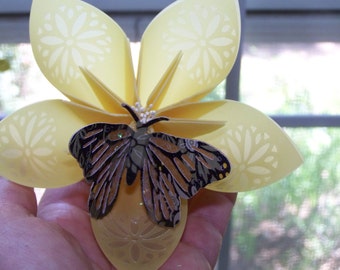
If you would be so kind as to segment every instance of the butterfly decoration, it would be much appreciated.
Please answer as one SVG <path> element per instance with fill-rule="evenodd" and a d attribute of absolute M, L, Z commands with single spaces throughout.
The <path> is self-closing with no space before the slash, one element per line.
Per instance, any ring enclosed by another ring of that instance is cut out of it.
<path fill-rule="evenodd" d="M 302 161 L 301 156 L 290 139 L 277 124 L 261 112 L 243 103 L 230 100 L 202 101 L 228 74 L 236 60 L 240 39 L 240 14 L 237 0 L 178 0 L 166 8 L 148 25 L 141 39 L 138 69 L 135 75 L 131 54 L 130 42 L 122 29 L 110 17 L 91 5 L 79 0 L 33 0 L 30 18 L 30 39 L 35 59 L 45 77 L 65 96 L 65 100 L 47 100 L 32 104 L 18 110 L 0 122 L 0 174 L 10 180 L 24 186 L 51 188 L 66 186 L 81 181 L 84 177 L 91 184 L 88 203 L 92 230 L 99 246 L 110 262 L 119 269 L 156 270 L 172 253 L 178 244 L 184 231 L 188 214 L 188 199 L 202 188 L 218 192 L 239 192 L 262 188 L 281 179 L 298 167 Z"/>
<path fill-rule="evenodd" d="M 113 206 L 117 196 L 120 182 L 125 174 L 127 185 L 132 185 L 140 173 L 142 195 L 144 204 L 150 216 L 157 224 L 173 227 L 180 221 L 180 197 L 184 199 L 190 199 L 202 188 L 214 181 L 224 179 L 230 171 L 230 163 L 223 153 L 206 143 L 196 140 L 175 137 L 164 133 L 149 133 L 148 128 L 154 123 L 168 119 L 164 117 L 155 118 L 145 123 L 141 122 L 138 116 L 130 106 L 123 104 L 136 122 L 136 131 L 124 124 L 95 123 L 81 129 L 71 138 L 69 147 L 72 154 L 78 161 L 84 172 L 85 179 L 92 184 L 88 203 L 91 216 L 95 218 L 101 218 L 109 212 Z"/>

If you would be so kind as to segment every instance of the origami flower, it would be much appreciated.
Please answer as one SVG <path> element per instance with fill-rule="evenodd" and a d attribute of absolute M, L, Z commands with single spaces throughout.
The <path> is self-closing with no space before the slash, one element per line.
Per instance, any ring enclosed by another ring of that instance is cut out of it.
<path fill-rule="evenodd" d="M 224 179 L 210 184 L 205 188 L 223 192 L 245 191 L 266 186 L 285 176 L 301 164 L 301 157 L 285 133 L 269 118 L 260 112 L 244 104 L 229 100 L 206 102 L 200 100 L 226 77 L 233 65 L 238 51 L 240 35 L 240 21 L 237 0 L 178 0 L 158 15 L 147 28 L 142 38 L 137 76 L 134 74 L 129 43 L 125 34 L 112 19 L 90 5 L 77 0 L 33 0 L 30 23 L 30 34 L 33 51 L 37 62 L 47 79 L 66 96 L 68 100 L 47 100 L 21 109 L 9 116 L 0 123 L 0 174 L 13 181 L 30 187 L 58 187 L 75 183 L 83 178 L 82 171 L 68 149 L 69 141 L 73 134 L 85 126 L 99 122 L 134 125 L 131 115 L 122 106 L 123 102 L 132 106 L 140 119 L 146 122 L 155 117 L 167 117 L 170 121 L 160 121 L 151 126 L 154 132 L 162 132 L 179 137 L 194 138 L 212 145 L 221 150 L 229 159 L 232 169 L 230 175 Z M 112 263 L 123 268 L 132 264 L 139 269 L 150 269 L 150 264 L 161 265 L 177 245 L 185 226 L 187 203 L 183 199 L 181 207 L 181 223 L 174 228 L 159 227 L 150 220 L 142 204 L 140 187 L 134 188 L 133 192 L 126 192 L 129 187 L 122 185 L 111 213 L 103 219 L 91 219 L 94 232 L 99 245 Z M 132 243 L 128 241 L 131 237 L 139 240 Z"/>

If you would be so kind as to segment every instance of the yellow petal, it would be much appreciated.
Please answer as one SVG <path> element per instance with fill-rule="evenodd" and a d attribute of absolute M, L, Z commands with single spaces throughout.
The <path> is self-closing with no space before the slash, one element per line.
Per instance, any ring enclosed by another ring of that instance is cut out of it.
<path fill-rule="evenodd" d="M 159 122 L 152 126 L 155 132 L 161 132 L 173 135 L 174 136 L 186 138 L 192 138 L 206 134 L 214 131 L 224 126 L 226 122 L 222 121 L 206 121 L 202 120 L 182 119 L 170 118 L 170 121 L 163 121 Z"/>
<path fill-rule="evenodd" d="M 225 153 L 231 163 L 231 173 L 226 179 L 210 184 L 207 188 L 215 191 L 230 192 L 246 191 L 263 187 L 281 179 L 290 173 L 302 163 L 302 158 L 298 151 L 291 140 L 279 126 L 271 119 L 259 111 L 247 105 L 234 101 L 229 100 L 223 105 L 204 115 L 201 119 L 206 119 L 222 120 L 226 121 L 225 126 L 214 132 L 196 138 L 213 145 Z"/>
<path fill-rule="evenodd" d="M 219 107 L 224 105 L 227 101 L 222 99 L 221 101 L 201 102 L 188 103 L 180 104 L 176 104 L 157 111 L 157 116 L 163 116 L 168 117 L 170 121 L 163 121 L 156 123 L 153 127 L 155 131 L 167 133 L 175 136 L 188 138 L 192 138 L 206 134 L 210 133 L 224 126 L 225 122 L 223 118 L 219 119 L 215 118 L 207 119 L 207 115 L 210 115 L 212 111 Z"/>
<path fill-rule="evenodd" d="M 164 227 L 160 226 L 152 221 L 147 214 L 141 196 L 141 185 L 137 180 L 133 187 L 127 185 L 122 181 L 117 199 L 110 213 L 102 219 L 91 219 L 91 223 L 95 237 L 100 247 L 111 263 L 118 269 L 143 270 L 158 269 L 167 259 L 172 253 L 179 242 L 184 230 L 187 216 L 187 200 L 181 200 L 181 215 L 180 222 L 174 228 Z"/>
<path fill-rule="evenodd" d="M 31 8 L 30 25 L 30 36 L 32 47 L 37 63 L 47 79 L 57 88 L 67 96 L 76 98 L 95 107 L 102 109 L 103 107 L 79 69 L 81 67 L 88 69 L 110 89 L 114 91 L 122 99 L 129 103 L 135 99 L 134 94 L 135 83 L 129 44 L 127 37 L 118 25 L 108 16 L 94 7 L 84 2 L 75 0 L 34 0 Z"/>
<path fill-rule="evenodd" d="M 171 81 L 180 61 L 182 56 L 182 52 L 179 52 L 170 64 L 168 68 L 161 78 L 151 94 L 150 95 L 147 102 L 147 105 L 151 105 L 155 108 L 158 108 L 163 100 L 165 96 L 168 87 Z"/>
<path fill-rule="evenodd" d="M 101 103 L 105 111 L 107 111 L 113 113 L 126 113 L 126 109 L 123 108 L 121 104 L 126 103 L 121 99 L 113 92 L 109 90 L 107 86 L 106 86 L 88 70 L 86 69 L 81 68 L 81 71 L 96 95 L 98 99 Z"/>
<path fill-rule="evenodd" d="M 177 1 L 161 12 L 150 24 L 142 37 L 138 78 L 138 88 L 142 104 L 146 104 L 148 96 L 154 91 L 160 91 L 158 83 L 166 72 L 178 53 L 183 54 L 176 70 L 167 88 L 167 92 L 159 105 L 155 110 L 188 98 L 200 92 L 212 89 L 225 78 L 232 67 L 238 51 L 240 35 L 240 19 L 238 1 L 234 0 L 186 0 L 184 1 Z"/>
<path fill-rule="evenodd" d="M 223 106 L 226 102 L 226 100 L 222 100 L 218 101 L 202 102 L 197 102 L 180 104 L 176 104 L 157 111 L 157 115 L 162 116 L 166 116 L 170 118 L 179 118 L 194 119 L 198 119 L 202 117 L 204 115 L 214 110 L 220 106 Z M 216 119 L 212 119 L 210 120 L 214 120 Z"/>
<path fill-rule="evenodd" d="M 34 187 L 58 187 L 67 185 L 78 181 L 83 178 L 81 170 L 77 162 L 70 154 L 68 148 L 69 141 L 72 135 L 82 127 L 94 122 L 124 123 L 129 123 L 131 118 L 127 115 L 116 116 L 107 114 L 72 103 L 66 101 L 56 100 L 50 100 L 31 105 L 21 109 L 6 118 L 0 122 L 0 174 L 8 179 L 23 185 Z"/>

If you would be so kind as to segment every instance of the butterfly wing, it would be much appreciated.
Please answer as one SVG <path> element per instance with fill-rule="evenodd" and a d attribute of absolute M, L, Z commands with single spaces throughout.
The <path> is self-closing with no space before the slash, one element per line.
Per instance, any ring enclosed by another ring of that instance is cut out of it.
<path fill-rule="evenodd" d="M 223 153 L 210 145 L 200 141 L 176 137 L 161 133 L 152 133 L 146 148 L 147 157 L 144 161 L 142 173 L 142 188 L 144 204 L 151 217 L 158 223 L 163 225 L 172 227 L 179 221 L 180 215 L 180 198 L 188 199 L 195 195 L 201 188 L 212 182 L 225 178 L 230 171 L 230 163 Z"/>
<path fill-rule="evenodd" d="M 122 124 L 95 123 L 79 130 L 71 139 L 69 145 L 69 149 L 71 153 L 77 160 L 80 166 L 83 170 L 84 176 L 88 183 L 92 183 L 88 204 L 91 216 L 95 218 L 102 218 L 111 210 L 117 196 L 121 178 L 125 167 L 125 162 L 129 152 L 129 148 L 134 131 L 129 126 Z"/>

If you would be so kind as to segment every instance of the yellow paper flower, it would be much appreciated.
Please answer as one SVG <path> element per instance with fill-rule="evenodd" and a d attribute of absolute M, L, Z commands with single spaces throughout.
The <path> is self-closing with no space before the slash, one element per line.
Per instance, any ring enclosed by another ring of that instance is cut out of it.
<path fill-rule="evenodd" d="M 83 177 L 77 161 L 70 154 L 68 148 L 69 140 L 75 132 L 87 125 L 98 122 L 130 124 L 134 121 L 121 104 L 125 103 L 135 107 L 140 117 L 146 121 L 152 117 L 166 116 L 170 120 L 159 122 L 152 126 L 155 132 L 164 132 L 178 137 L 195 138 L 208 143 L 223 151 L 231 162 L 232 170 L 229 176 L 206 187 L 213 190 L 225 192 L 243 191 L 263 187 L 280 179 L 300 165 L 301 157 L 285 133 L 269 118 L 260 112 L 242 103 L 228 100 L 201 103 L 202 98 L 227 76 L 236 58 L 240 37 L 240 20 L 237 0 L 178 0 L 158 15 L 147 28 L 142 38 L 137 77 L 133 70 L 129 42 L 125 34 L 112 19 L 90 5 L 77 0 L 33 0 L 30 23 L 30 34 L 32 47 L 37 63 L 47 79 L 70 100 L 48 100 L 28 106 L 10 115 L 0 123 L 0 174 L 13 181 L 30 187 L 60 187 L 80 181 Z M 170 253 L 177 244 L 184 228 L 186 215 L 186 202 L 182 202 L 183 222 L 175 229 L 162 228 L 142 230 L 135 227 L 149 222 L 146 214 L 137 207 L 122 220 L 113 218 L 125 214 L 118 199 L 110 216 L 101 220 L 91 220 L 97 240 L 105 253 L 115 264 L 123 251 L 114 252 L 107 238 L 109 224 L 116 223 L 119 230 L 125 226 L 148 237 L 153 230 L 158 230 L 156 240 L 168 246 Z M 143 241 L 131 247 L 123 264 L 134 263 L 153 257 L 149 254 L 141 256 Z M 137 206 L 141 201 L 138 187 L 133 199 Z M 168 257 L 161 248 L 154 249 L 163 251 L 156 256 L 164 261 Z M 112 242 L 119 241 L 120 233 Z"/>

